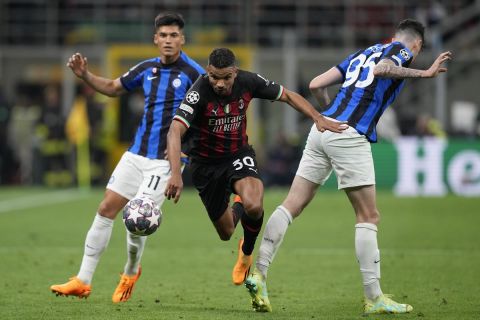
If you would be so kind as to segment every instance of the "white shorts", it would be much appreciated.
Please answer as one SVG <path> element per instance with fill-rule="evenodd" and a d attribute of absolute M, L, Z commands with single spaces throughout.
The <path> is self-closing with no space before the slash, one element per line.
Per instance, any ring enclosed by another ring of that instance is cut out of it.
<path fill-rule="evenodd" d="M 127 151 L 123 155 L 112 174 L 106 188 L 113 191 L 130 200 L 136 196 L 146 195 L 155 201 L 161 206 L 165 199 L 164 192 L 168 181 L 171 175 L 170 165 L 168 160 L 151 159 L 131 153 Z"/>
<path fill-rule="evenodd" d="M 316 184 L 323 185 L 329 177 L 333 169 L 337 177 L 338 185 L 338 189 L 375 184 L 375 177 L 374 166 L 370 144 L 364 135 L 359 134 L 353 127 L 350 127 L 342 133 L 335 133 L 328 131 L 322 133 L 318 131 L 315 125 L 313 125 L 308 137 L 306 145 L 296 175 L 300 176 Z"/>

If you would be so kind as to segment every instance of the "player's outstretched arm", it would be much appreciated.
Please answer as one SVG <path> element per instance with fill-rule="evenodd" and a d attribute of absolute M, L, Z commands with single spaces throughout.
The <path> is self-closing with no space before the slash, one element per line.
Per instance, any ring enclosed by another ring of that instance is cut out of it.
<path fill-rule="evenodd" d="M 171 170 L 171 177 L 168 182 L 165 189 L 164 195 L 168 200 L 173 199 L 176 204 L 180 197 L 181 193 L 183 189 L 183 184 L 181 168 L 181 138 L 185 133 L 188 129 L 180 122 L 173 119 L 167 135 L 167 154 L 168 160 L 170 164 Z"/>
<path fill-rule="evenodd" d="M 409 78 L 431 78 L 435 77 L 440 73 L 446 72 L 448 70 L 443 65 L 446 61 L 451 60 L 452 56 L 451 52 L 447 51 L 440 54 L 428 70 L 422 70 L 398 66 L 390 59 L 383 59 L 375 66 L 374 71 L 374 76 L 381 77 L 402 79 Z"/>
<path fill-rule="evenodd" d="M 332 85 L 341 83 L 343 79 L 341 72 L 336 67 L 332 67 L 332 68 L 325 72 L 319 75 L 312 80 L 309 85 L 309 88 L 312 94 L 320 105 L 328 105 L 331 100 L 328 94 L 327 88 Z"/>
<path fill-rule="evenodd" d="M 447 68 L 443 67 L 443 63 L 447 61 L 452 59 L 452 55 L 450 51 L 448 51 L 440 54 L 431 66 L 426 72 L 424 77 L 428 78 L 432 78 L 437 76 L 440 73 L 447 72 Z"/>
<path fill-rule="evenodd" d="M 77 77 L 81 79 L 95 90 L 103 94 L 111 97 L 115 97 L 120 95 L 126 92 L 126 90 L 121 83 L 119 78 L 113 80 L 97 76 L 92 73 L 88 70 L 88 60 L 79 53 L 76 53 L 70 57 L 67 63 L 67 65 Z"/>
<path fill-rule="evenodd" d="M 307 100 L 297 93 L 284 88 L 282 95 L 279 100 L 287 103 L 294 108 L 299 111 L 310 117 L 315 123 L 318 130 L 322 132 L 327 130 L 339 133 L 348 128 L 348 124 L 333 119 L 327 118 L 320 114 Z"/>

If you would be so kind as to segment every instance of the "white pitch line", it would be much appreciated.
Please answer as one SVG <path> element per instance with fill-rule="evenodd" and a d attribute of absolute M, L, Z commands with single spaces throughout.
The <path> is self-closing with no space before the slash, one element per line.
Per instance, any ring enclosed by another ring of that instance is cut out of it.
<path fill-rule="evenodd" d="M 43 193 L 34 195 L 24 196 L 12 199 L 0 201 L 0 213 L 8 213 L 14 211 L 26 209 L 39 207 L 47 205 L 63 203 L 77 200 L 88 197 L 88 193 L 79 190 L 73 189 L 59 191 Z"/>

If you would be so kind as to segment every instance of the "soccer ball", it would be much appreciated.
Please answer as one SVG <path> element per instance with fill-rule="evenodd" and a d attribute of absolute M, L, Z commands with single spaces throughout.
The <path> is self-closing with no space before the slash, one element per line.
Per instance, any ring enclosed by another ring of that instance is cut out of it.
<path fill-rule="evenodd" d="M 153 199 L 142 197 L 132 199 L 126 204 L 123 210 L 123 220 L 127 230 L 133 234 L 141 236 L 146 236 L 155 232 L 160 225 L 162 220 L 162 213 L 157 203 Z"/>

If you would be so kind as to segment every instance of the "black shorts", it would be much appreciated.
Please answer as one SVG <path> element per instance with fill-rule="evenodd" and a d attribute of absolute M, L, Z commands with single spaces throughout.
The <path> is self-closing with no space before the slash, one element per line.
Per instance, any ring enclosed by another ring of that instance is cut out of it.
<path fill-rule="evenodd" d="M 247 149 L 247 150 L 230 159 L 223 162 L 213 164 L 209 164 L 193 160 L 191 165 L 192 181 L 198 192 L 212 222 L 217 221 L 224 213 L 228 205 L 231 194 L 235 192 L 233 185 L 236 181 L 249 176 L 260 179 L 254 149 Z"/>

